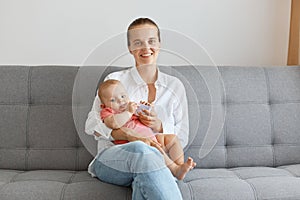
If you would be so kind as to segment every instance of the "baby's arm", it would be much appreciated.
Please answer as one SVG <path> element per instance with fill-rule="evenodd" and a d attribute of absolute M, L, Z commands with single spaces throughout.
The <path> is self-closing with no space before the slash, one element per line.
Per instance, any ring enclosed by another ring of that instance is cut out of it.
<path fill-rule="evenodd" d="M 132 102 L 129 102 L 128 108 L 129 109 L 123 112 L 122 113 L 114 114 L 105 118 L 104 117 L 104 122 L 106 126 L 112 129 L 118 129 L 120 128 L 131 118 L 137 107 L 136 103 Z"/>
<path fill-rule="evenodd" d="M 105 125 L 110 128 L 113 129 L 117 129 L 121 128 L 131 117 L 132 115 L 133 114 L 128 111 L 124 111 L 124 112 L 117 114 L 115 114 L 105 118 L 104 121 Z"/>

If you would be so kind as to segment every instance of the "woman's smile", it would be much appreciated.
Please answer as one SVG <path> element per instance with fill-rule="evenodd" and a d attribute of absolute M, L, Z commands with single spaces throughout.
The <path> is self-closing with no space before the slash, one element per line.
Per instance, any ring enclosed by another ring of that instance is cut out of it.
<path fill-rule="evenodd" d="M 152 53 L 146 53 L 148 54 L 143 54 L 140 56 L 144 57 L 148 57 L 152 55 Z"/>
<path fill-rule="evenodd" d="M 148 58 L 154 54 L 152 53 L 144 53 L 140 55 L 142 58 Z"/>

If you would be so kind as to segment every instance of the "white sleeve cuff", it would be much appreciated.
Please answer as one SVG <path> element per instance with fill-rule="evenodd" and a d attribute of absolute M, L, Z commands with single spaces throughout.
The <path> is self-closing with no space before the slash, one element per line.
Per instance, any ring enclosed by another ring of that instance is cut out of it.
<path fill-rule="evenodd" d="M 163 129 L 163 133 L 166 134 L 174 134 L 175 133 L 174 130 L 174 125 L 167 122 L 162 122 Z"/>
<path fill-rule="evenodd" d="M 111 133 L 112 129 L 109 128 L 103 123 L 99 124 L 97 124 L 94 128 L 93 133 L 96 132 L 100 133 L 101 134 L 100 138 L 102 136 L 106 138 L 106 139 L 110 139 L 111 135 Z"/>

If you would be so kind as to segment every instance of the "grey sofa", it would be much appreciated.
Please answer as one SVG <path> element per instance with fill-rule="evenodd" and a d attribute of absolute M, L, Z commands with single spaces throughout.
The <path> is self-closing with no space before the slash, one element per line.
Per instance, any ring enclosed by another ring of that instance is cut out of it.
<path fill-rule="evenodd" d="M 197 163 L 197 167 L 190 172 L 183 181 L 178 182 L 184 198 L 188 200 L 276 200 L 285 200 L 300 199 L 300 67 L 217 67 L 221 77 L 217 80 L 213 75 L 212 67 L 177 66 L 175 67 L 162 67 L 161 70 L 179 77 L 186 86 L 188 98 L 191 135 L 189 143 L 185 150 L 186 156 L 192 156 Z M 82 141 L 77 132 L 82 130 L 75 127 L 72 112 L 72 99 L 73 83 L 79 68 L 72 66 L 0 66 L 0 200 L 7 200 L 30 199 L 53 200 L 68 199 L 72 200 L 113 199 L 131 199 L 131 189 L 104 183 L 86 173 L 87 167 L 92 158 L 91 154 L 84 146 Z M 217 85 L 223 86 L 225 90 L 220 90 L 220 101 L 213 101 L 212 94 L 214 88 L 210 88 L 207 81 L 212 81 Z M 89 105 L 83 106 L 83 117 L 78 121 L 83 121 L 92 103 L 96 85 L 88 93 Z M 121 69 L 112 67 L 106 69 L 101 79 L 110 72 Z M 223 124 L 220 134 L 213 129 L 215 124 Z M 201 157 L 203 150 L 207 150 L 208 155 Z M 208 146 L 203 146 L 209 139 L 213 139 Z M 217 112 L 213 112 L 212 106 L 218 107 Z M 214 144 L 213 149 L 208 149 Z"/>

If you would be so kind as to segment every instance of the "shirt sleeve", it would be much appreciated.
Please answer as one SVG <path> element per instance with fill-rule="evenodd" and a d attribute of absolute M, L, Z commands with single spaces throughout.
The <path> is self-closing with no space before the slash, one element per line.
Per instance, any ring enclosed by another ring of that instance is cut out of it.
<path fill-rule="evenodd" d="M 98 137 L 93 133 L 97 132 L 101 134 L 101 136 L 103 136 L 108 139 L 110 138 L 112 130 L 105 125 L 102 121 L 100 117 L 100 106 L 101 102 L 98 96 L 96 94 L 96 97 L 95 97 L 91 111 L 88 113 L 88 117 L 85 124 L 85 132 L 90 135 L 94 135 L 96 140 L 98 140 Z"/>
<path fill-rule="evenodd" d="M 189 129 L 188 110 L 187 97 L 184 85 L 178 80 L 176 84 L 176 87 L 174 87 L 174 95 L 173 108 L 172 113 L 174 121 L 174 125 L 166 121 L 162 123 L 163 125 L 163 132 L 166 133 L 173 133 L 177 135 L 180 141 L 183 148 L 188 144 L 189 134 Z"/>
<path fill-rule="evenodd" d="M 94 100 L 92 108 L 88 115 L 85 126 L 85 132 L 90 135 L 94 135 L 96 140 L 99 140 L 99 136 L 98 138 L 94 133 L 96 132 L 102 135 L 101 136 L 106 138 L 108 139 L 112 139 L 111 134 L 112 129 L 108 128 L 103 122 L 100 117 L 100 109 L 101 101 L 97 94 Z M 117 73 L 113 73 L 111 74 L 110 74 L 103 80 L 105 81 L 114 78 L 114 79 L 118 79 Z M 113 74 L 116 74 L 115 75 L 115 77 L 112 77 Z"/>

